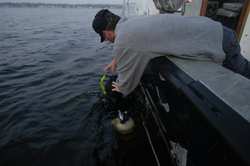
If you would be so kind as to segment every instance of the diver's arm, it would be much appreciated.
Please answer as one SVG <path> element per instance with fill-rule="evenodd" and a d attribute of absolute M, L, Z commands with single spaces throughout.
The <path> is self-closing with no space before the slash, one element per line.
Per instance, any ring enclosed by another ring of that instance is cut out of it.
<path fill-rule="evenodd" d="M 113 81 L 112 84 L 113 87 L 116 87 L 111 90 L 114 91 L 120 92 L 120 91 L 117 86 L 116 82 Z"/>
<path fill-rule="evenodd" d="M 110 69 L 110 67 L 113 73 L 116 66 L 116 61 L 114 58 L 113 61 L 110 63 L 109 64 L 103 71 L 107 72 L 105 73 L 109 72 Z"/>

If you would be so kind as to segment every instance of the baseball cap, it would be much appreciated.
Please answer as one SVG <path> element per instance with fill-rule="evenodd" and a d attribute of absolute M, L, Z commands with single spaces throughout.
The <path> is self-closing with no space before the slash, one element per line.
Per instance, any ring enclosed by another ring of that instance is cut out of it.
<path fill-rule="evenodd" d="M 106 39 L 103 36 L 103 29 L 104 31 L 110 19 L 114 14 L 108 10 L 107 9 L 103 9 L 101 10 L 96 14 L 94 19 L 92 23 L 92 26 L 95 31 L 95 32 L 99 34 L 101 38 L 101 42 L 102 42 Z M 105 18 L 104 16 L 105 12 L 107 12 L 112 13 L 108 16 L 110 17 Z"/>

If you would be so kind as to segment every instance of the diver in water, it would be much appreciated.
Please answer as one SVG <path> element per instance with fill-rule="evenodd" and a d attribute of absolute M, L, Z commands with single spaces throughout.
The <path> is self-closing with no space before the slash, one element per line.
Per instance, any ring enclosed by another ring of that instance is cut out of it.
<path fill-rule="evenodd" d="M 130 95 L 126 95 L 126 96 L 119 92 L 111 90 L 114 88 L 113 83 L 114 82 L 115 82 L 118 76 L 116 75 L 111 75 L 113 76 L 109 76 L 109 80 L 106 83 L 104 87 L 103 82 L 102 84 L 103 78 L 101 82 L 101 87 L 102 87 L 105 94 L 105 99 L 102 100 L 101 103 L 104 109 L 106 110 L 107 116 L 117 116 L 123 119 L 121 122 L 125 122 L 128 118 L 129 116 L 133 116 L 132 114 L 137 110 L 141 108 L 138 108 L 138 100 L 138 96 L 135 94 L 137 93 L 131 93 Z M 104 77 L 103 77 L 104 79 L 106 78 Z"/>
<path fill-rule="evenodd" d="M 112 82 L 117 80 L 117 75 L 111 75 L 113 76 L 108 76 L 110 77 L 106 84 L 105 85 L 106 98 L 105 107 L 106 109 L 110 109 L 114 110 L 122 108 L 126 102 L 126 97 L 121 93 L 116 91 L 112 91 L 112 90 L 114 87 L 112 86 Z"/>
<path fill-rule="evenodd" d="M 106 82 L 105 87 L 103 90 L 106 95 L 104 101 L 103 99 L 102 103 L 105 109 L 110 111 L 123 110 L 123 111 L 127 109 L 132 106 L 132 96 L 134 95 L 123 95 L 122 93 L 112 90 L 114 89 L 113 82 L 115 82 L 118 76 L 116 75 L 111 75 L 113 76 L 109 76 L 109 80 Z"/>

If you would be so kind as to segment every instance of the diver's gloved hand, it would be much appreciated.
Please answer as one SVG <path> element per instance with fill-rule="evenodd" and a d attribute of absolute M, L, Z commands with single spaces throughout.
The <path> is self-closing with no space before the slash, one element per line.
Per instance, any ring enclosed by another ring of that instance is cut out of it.
<path fill-rule="evenodd" d="M 113 61 L 110 63 L 109 64 L 106 68 L 105 67 L 103 71 L 107 73 L 108 71 L 109 73 L 110 67 L 113 73 L 116 66 L 116 61 L 114 58 Z"/>
<path fill-rule="evenodd" d="M 115 83 L 113 80 L 112 85 L 114 88 L 111 90 L 114 91 L 120 92 L 120 91 L 117 86 L 116 81 Z"/>

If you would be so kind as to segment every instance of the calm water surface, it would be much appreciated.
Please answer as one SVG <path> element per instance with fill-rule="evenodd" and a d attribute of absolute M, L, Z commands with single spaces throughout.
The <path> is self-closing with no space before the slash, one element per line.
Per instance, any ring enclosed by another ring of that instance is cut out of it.
<path fill-rule="evenodd" d="M 104 97 L 99 84 L 100 80 L 104 74 L 103 69 L 112 59 L 112 44 L 107 42 L 100 44 L 100 38 L 92 29 L 92 20 L 99 9 L 46 9 L 18 8 L 0 8 L 0 165 L 124 165 L 139 165 L 144 164 L 157 165 L 143 127 L 141 124 L 142 120 L 139 115 L 140 109 L 134 111 L 137 125 L 136 132 L 136 138 L 129 142 L 121 140 L 109 118 L 103 119 L 106 114 L 99 101 Z M 120 9 L 110 10 L 115 13 L 120 14 Z M 159 142 L 158 137 L 154 140 Z M 156 130 L 153 126 L 151 130 Z"/>

